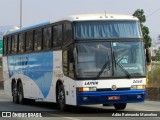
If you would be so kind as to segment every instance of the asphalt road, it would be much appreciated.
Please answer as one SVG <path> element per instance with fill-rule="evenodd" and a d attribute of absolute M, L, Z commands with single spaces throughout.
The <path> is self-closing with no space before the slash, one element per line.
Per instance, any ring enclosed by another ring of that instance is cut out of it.
<path fill-rule="evenodd" d="M 68 120 L 95 120 L 99 119 L 104 120 L 108 119 L 110 120 L 115 119 L 113 120 L 136 119 L 142 119 L 146 120 L 146 119 L 150 120 L 151 119 L 155 119 L 159 120 L 160 118 L 160 117 L 156 117 L 156 115 L 160 116 L 160 102 L 150 101 L 146 101 L 143 103 L 132 103 L 128 104 L 126 109 L 122 111 L 116 111 L 113 106 L 109 106 L 95 105 L 86 106 L 76 107 L 69 107 L 68 111 L 66 112 L 62 112 L 57 109 L 56 104 L 50 103 L 46 103 L 38 102 L 34 104 L 30 103 L 26 105 L 22 105 L 16 104 L 12 102 L 12 98 L 6 95 L 3 90 L 0 90 L 0 111 L 2 112 L 6 112 L 6 111 L 10 113 L 11 112 L 13 117 L 15 117 L 17 115 L 21 116 L 24 115 L 23 117 L 9 118 L 10 117 L 1 117 L 0 119 L 11 120 L 9 119 L 15 120 L 13 119 L 17 120 L 40 119 L 51 120 L 49 119 L 56 120 L 63 120 L 61 119 Z M 42 116 L 42 118 L 28 118 L 28 114 L 32 113 L 37 113 L 38 116 Z M 143 115 L 150 115 L 153 117 L 147 117 Z M 140 115 L 144 117 L 137 117 L 135 116 L 140 116 Z M 21 114 L 16 114 L 16 112 L 19 113 Z M 27 117 L 24 117 L 26 115 L 27 113 Z M 121 117 L 124 116 L 126 117 Z M 130 117 L 133 116 L 135 117 Z"/>

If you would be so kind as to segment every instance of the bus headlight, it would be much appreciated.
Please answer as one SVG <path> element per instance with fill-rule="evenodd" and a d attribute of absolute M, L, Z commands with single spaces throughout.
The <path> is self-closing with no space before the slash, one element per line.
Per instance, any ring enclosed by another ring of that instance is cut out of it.
<path fill-rule="evenodd" d="M 132 85 L 131 88 L 131 90 L 145 90 L 146 89 L 146 85 Z"/>
<path fill-rule="evenodd" d="M 92 91 L 96 91 L 96 87 L 79 87 L 78 90 L 78 92 L 85 92 Z"/>

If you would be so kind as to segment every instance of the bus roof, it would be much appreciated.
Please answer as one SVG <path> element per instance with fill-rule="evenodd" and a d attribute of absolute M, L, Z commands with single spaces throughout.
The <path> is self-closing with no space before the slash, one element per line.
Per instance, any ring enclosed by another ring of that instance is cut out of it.
<path fill-rule="evenodd" d="M 138 21 L 138 18 L 130 15 L 115 14 L 83 14 L 79 15 L 74 15 L 67 17 L 61 20 L 76 21 L 81 21 L 96 20 L 133 20 Z"/>
<path fill-rule="evenodd" d="M 47 25 L 61 21 L 65 21 L 65 20 L 73 22 L 74 21 L 90 21 L 94 20 L 92 21 L 97 20 L 131 20 L 138 21 L 138 18 L 130 15 L 126 15 L 114 14 L 81 14 L 79 15 L 75 15 L 69 16 L 65 18 L 58 20 L 50 22 L 47 22 L 31 26 L 22 28 L 17 30 L 11 31 L 9 31 L 5 34 L 7 35 L 20 32 L 22 31 L 26 31 L 27 30 L 36 28 Z"/>
<path fill-rule="evenodd" d="M 11 30 L 7 31 L 6 35 L 16 33 L 27 30 L 40 27 L 46 25 L 50 24 L 50 22 L 44 22 L 46 23 L 42 23 L 34 25 L 27 27 L 26 27 L 16 30 L 12 31 L 14 30 L 9 31 Z"/>

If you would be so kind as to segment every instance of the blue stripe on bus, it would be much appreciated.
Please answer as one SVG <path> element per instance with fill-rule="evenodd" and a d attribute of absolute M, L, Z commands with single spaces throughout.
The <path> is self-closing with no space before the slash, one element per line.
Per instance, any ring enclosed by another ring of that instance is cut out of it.
<path fill-rule="evenodd" d="M 22 74 L 28 77 L 34 81 L 37 85 L 42 93 L 44 97 L 45 98 L 46 98 L 49 92 L 52 81 L 53 75 L 53 52 L 41 52 L 43 53 L 38 53 L 28 54 L 20 55 L 10 56 L 8 57 L 9 69 L 9 74 L 11 78 L 14 74 L 19 73 L 17 74 Z"/>
<path fill-rule="evenodd" d="M 97 92 L 80 92 L 78 93 L 77 91 L 77 105 L 81 105 L 94 104 L 107 104 L 124 103 L 140 102 L 144 102 L 146 94 L 146 91 L 144 90 L 129 90 L 125 91 L 113 91 Z M 109 95 L 110 96 L 120 96 L 120 99 L 118 100 L 108 100 Z"/>

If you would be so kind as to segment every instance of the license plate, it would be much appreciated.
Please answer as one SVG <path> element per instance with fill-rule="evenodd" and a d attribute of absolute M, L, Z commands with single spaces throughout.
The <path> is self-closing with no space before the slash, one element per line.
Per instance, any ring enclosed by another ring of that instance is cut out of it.
<path fill-rule="evenodd" d="M 110 96 L 109 95 L 108 100 L 119 100 L 120 98 L 120 96 Z"/>

